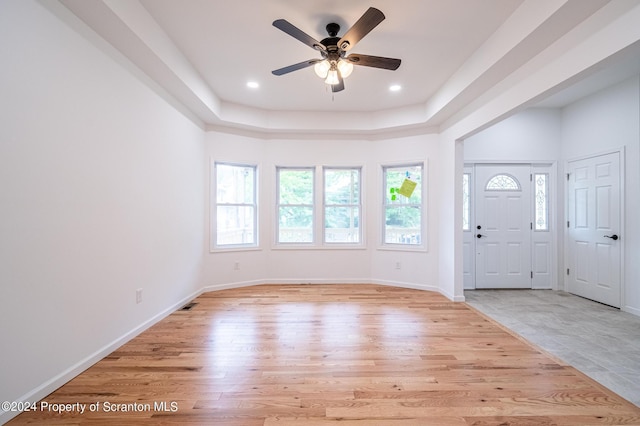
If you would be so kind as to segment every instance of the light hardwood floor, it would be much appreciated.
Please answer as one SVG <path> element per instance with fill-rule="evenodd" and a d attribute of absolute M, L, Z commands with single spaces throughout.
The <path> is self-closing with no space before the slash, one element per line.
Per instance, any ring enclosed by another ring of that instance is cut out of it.
<path fill-rule="evenodd" d="M 58 415 L 44 411 L 22 413 L 8 424 L 184 424 L 293 426 L 298 425 L 538 425 L 640 425 L 640 409 L 575 370 L 535 348 L 464 303 L 452 303 L 439 294 L 407 289 L 363 284 L 359 285 L 263 285 L 202 294 L 191 311 L 178 311 L 128 343 L 44 399 L 40 404 L 87 404 L 87 412 Z M 105 411 L 127 408 L 139 411 Z M 90 403 L 97 411 L 88 412 Z"/>

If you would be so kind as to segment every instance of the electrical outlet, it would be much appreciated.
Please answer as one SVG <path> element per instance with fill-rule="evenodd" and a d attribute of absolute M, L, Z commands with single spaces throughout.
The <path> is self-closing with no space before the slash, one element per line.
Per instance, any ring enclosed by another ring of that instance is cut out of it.
<path fill-rule="evenodd" d="M 234 264 L 234 270 L 239 270 L 240 268 L 240 264 L 237 260 Z"/>
<path fill-rule="evenodd" d="M 401 268 L 401 262 L 396 262 L 395 267 L 396 270 L 400 270 Z"/>
<path fill-rule="evenodd" d="M 136 303 L 138 304 L 142 303 L 142 294 L 143 290 L 144 289 L 140 288 L 136 290 Z"/>

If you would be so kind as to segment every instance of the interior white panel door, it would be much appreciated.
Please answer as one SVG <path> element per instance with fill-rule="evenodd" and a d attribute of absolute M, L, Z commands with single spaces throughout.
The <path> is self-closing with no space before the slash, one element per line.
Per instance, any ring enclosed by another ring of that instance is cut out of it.
<path fill-rule="evenodd" d="M 531 189 L 530 176 L 531 170 L 529 165 L 476 165 L 476 207 L 475 211 L 476 237 L 476 288 L 532 288 L 531 243 Z"/>
<path fill-rule="evenodd" d="M 620 174 L 620 153 L 613 153 L 570 162 L 568 166 L 568 266 L 568 289 L 571 293 L 615 307 L 621 307 L 621 250 L 620 227 L 621 223 Z"/>

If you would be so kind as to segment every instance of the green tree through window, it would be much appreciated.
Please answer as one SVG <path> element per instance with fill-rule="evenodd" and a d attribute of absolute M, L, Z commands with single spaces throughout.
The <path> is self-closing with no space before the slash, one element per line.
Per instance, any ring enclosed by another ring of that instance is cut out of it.
<path fill-rule="evenodd" d="M 277 168 L 278 182 L 278 243 L 312 243 L 314 239 L 314 168 Z"/>
<path fill-rule="evenodd" d="M 409 164 L 400 166 L 383 166 L 384 182 L 384 225 L 383 244 L 422 245 L 422 186 L 423 164 Z M 408 197 L 402 189 L 406 179 L 416 186 Z"/>
<path fill-rule="evenodd" d="M 212 223 L 212 229 L 215 229 L 214 247 L 251 246 L 257 245 L 257 223 L 256 166 L 221 163 L 214 163 L 216 188 L 215 228 Z"/>
<path fill-rule="evenodd" d="M 324 168 L 324 239 L 325 243 L 359 243 L 361 239 L 360 222 L 361 203 L 360 198 L 360 168 Z"/>

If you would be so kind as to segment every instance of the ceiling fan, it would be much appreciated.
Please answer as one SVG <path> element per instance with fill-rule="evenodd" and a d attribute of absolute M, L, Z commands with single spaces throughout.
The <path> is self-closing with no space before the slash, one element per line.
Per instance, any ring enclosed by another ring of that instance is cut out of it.
<path fill-rule="evenodd" d="M 384 14 L 378 9 L 370 7 L 350 29 L 341 37 L 337 36 L 341 26 L 335 23 L 329 23 L 326 27 L 329 36 L 320 41 L 316 40 L 284 19 L 279 19 L 273 22 L 273 26 L 320 52 L 322 58 L 308 60 L 272 71 L 272 74 L 279 76 L 301 69 L 313 66 L 317 75 L 325 80 L 327 84 L 331 85 L 332 92 L 338 92 L 344 90 L 344 79 L 350 75 L 353 69 L 353 65 L 358 65 L 390 70 L 395 70 L 402 64 L 400 59 L 373 56 L 354 53 L 347 54 L 357 43 L 381 22 L 385 19 Z"/>

